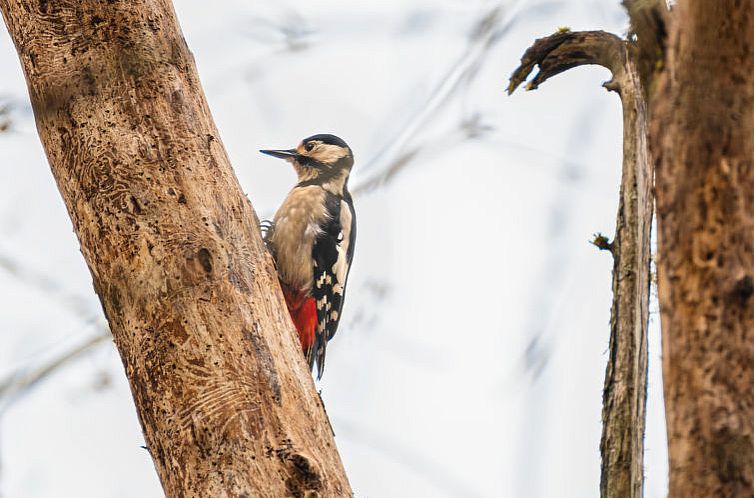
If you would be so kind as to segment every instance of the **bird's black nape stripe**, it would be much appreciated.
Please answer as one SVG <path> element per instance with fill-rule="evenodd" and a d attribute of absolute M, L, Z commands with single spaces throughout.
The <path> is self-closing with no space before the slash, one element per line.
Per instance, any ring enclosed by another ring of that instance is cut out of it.
<path fill-rule="evenodd" d="M 316 141 L 320 141 L 325 144 L 336 145 L 345 148 L 349 148 L 345 141 L 338 137 L 334 135 L 330 134 L 318 134 L 307 138 L 303 140 L 303 143 L 316 140 Z"/>

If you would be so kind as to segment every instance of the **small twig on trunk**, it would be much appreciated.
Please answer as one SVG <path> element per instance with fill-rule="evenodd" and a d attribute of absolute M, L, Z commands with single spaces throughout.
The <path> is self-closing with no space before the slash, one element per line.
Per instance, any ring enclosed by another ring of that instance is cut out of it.
<path fill-rule="evenodd" d="M 605 250 L 612 252 L 613 248 L 612 242 L 610 242 L 609 238 L 601 233 L 595 233 L 591 243 L 599 249 L 604 251 Z"/>

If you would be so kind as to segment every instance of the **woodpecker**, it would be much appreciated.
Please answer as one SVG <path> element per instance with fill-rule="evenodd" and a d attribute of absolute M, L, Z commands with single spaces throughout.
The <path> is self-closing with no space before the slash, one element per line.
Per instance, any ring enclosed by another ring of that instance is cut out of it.
<path fill-rule="evenodd" d="M 305 139 L 294 149 L 282 150 L 259 150 L 264 154 L 283 159 L 292 164 L 298 176 L 298 181 L 275 214 L 264 238 L 275 262 L 287 306 L 297 330 L 303 351 L 310 368 L 317 364 L 317 378 L 321 379 L 324 370 L 326 347 L 335 334 L 341 317 L 347 281 L 355 248 L 356 221 L 352 198 L 346 185 L 355 159 L 350 148 L 341 138 L 328 134 L 318 134 Z"/>

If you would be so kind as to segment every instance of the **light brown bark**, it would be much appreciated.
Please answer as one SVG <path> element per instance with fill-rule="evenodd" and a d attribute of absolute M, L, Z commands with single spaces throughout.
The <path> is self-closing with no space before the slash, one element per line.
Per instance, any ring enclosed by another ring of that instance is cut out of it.
<path fill-rule="evenodd" d="M 238 185 L 203 96 L 193 60 L 181 34 L 170 0 L 96 1 L 67 0 L 0 0 L 0 6 L 25 72 L 38 129 L 55 178 L 71 218 L 126 370 L 148 447 L 168 497 L 347 496 L 352 495 L 325 414 L 303 359 L 278 286 L 273 266 L 261 240 L 256 216 Z"/>
<path fill-rule="evenodd" d="M 524 80 L 536 63 L 541 70 L 526 87 L 532 89 L 552 76 L 573 67 L 585 64 L 599 64 L 611 70 L 614 78 L 603 86 L 620 94 L 623 110 L 623 164 L 615 238 L 611 244 L 603 238 L 596 239 L 595 244 L 612 252 L 614 258 L 613 277 L 613 302 L 611 312 L 609 353 L 603 393 L 603 428 L 600 446 L 602 465 L 600 491 L 603 498 L 641 498 L 643 491 L 643 460 L 647 378 L 647 334 L 649 294 L 650 238 L 653 203 L 652 187 L 653 167 L 648 148 L 648 116 L 638 66 L 626 42 L 614 35 L 600 31 L 587 32 L 560 32 L 536 41 L 523 57 L 521 66 L 511 77 L 510 93 Z"/>
<path fill-rule="evenodd" d="M 667 60 L 657 91 L 652 98 L 652 145 L 657 161 L 658 256 L 659 293 L 663 335 L 663 362 L 670 465 L 669 496 L 678 498 L 754 496 L 754 100 L 754 0 L 678 0 L 670 21 Z"/>

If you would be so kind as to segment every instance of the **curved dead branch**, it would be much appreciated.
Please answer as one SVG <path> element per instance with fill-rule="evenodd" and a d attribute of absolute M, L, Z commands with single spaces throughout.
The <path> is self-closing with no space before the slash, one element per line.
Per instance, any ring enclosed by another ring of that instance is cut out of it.
<path fill-rule="evenodd" d="M 615 35 L 602 31 L 573 32 L 562 30 L 552 35 L 537 40 L 525 53 L 510 79 L 509 94 L 524 82 L 536 65 L 540 70 L 525 88 L 532 90 L 551 77 L 576 66 L 596 64 L 610 69 L 614 77 L 603 86 L 621 95 L 624 125 L 622 175 L 615 237 L 612 243 L 603 237 L 601 248 L 609 248 L 614 258 L 613 277 L 613 300 L 611 313 L 609 354 L 603 392 L 603 430 L 600 447 L 602 457 L 601 494 L 603 498 L 641 498 L 643 486 L 643 444 L 645 421 L 647 374 L 647 338 L 650 256 L 650 237 L 653 208 L 652 182 L 653 168 L 648 145 L 648 115 L 640 73 L 629 49 L 630 44 Z"/>
<path fill-rule="evenodd" d="M 612 71 L 614 76 L 622 74 L 626 65 L 626 42 L 615 35 L 604 31 L 591 31 L 573 32 L 569 30 L 561 30 L 552 35 L 538 39 L 534 43 L 523 55 L 520 66 L 512 74 L 507 91 L 511 95 L 519 85 L 524 82 L 536 65 L 540 70 L 526 86 L 526 90 L 533 90 L 546 80 L 571 68 L 583 65 L 600 65 Z"/>

